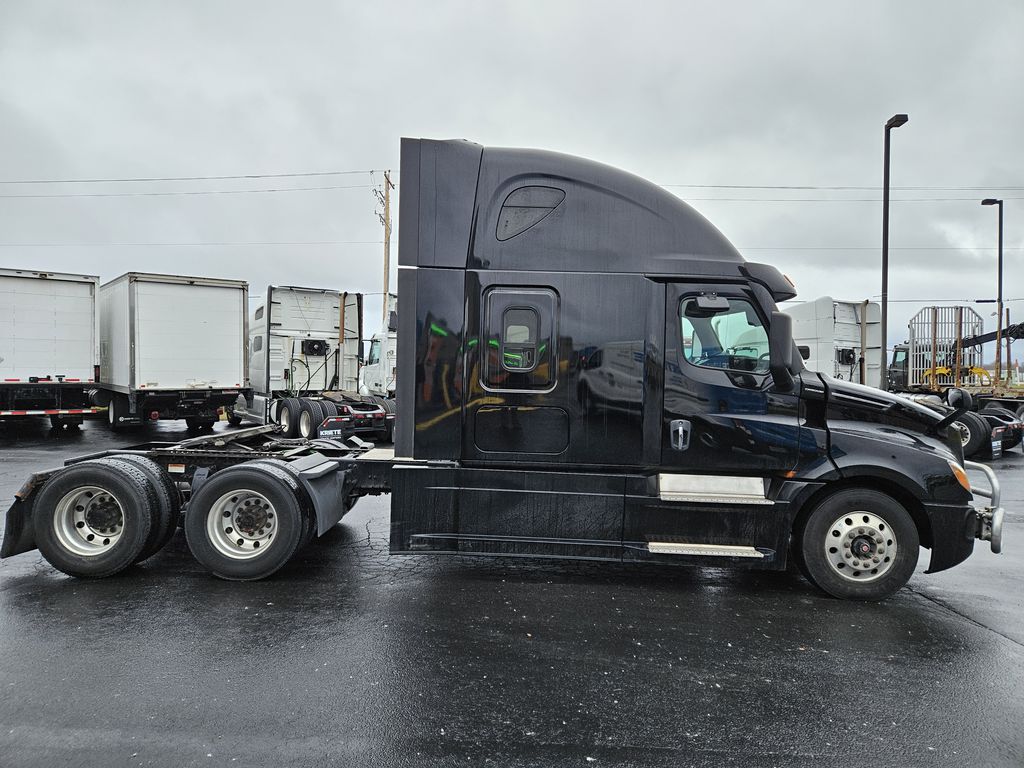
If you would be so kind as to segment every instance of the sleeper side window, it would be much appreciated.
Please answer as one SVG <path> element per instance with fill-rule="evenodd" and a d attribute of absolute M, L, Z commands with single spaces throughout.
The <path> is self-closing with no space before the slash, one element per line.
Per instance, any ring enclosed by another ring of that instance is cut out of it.
<path fill-rule="evenodd" d="M 264 307 L 261 306 L 255 311 L 254 320 L 258 321 L 262 319 L 264 315 Z"/>
<path fill-rule="evenodd" d="M 554 387 L 557 377 L 557 362 L 555 351 L 557 297 L 553 290 L 546 288 L 522 287 L 493 287 L 484 292 L 482 337 L 487 343 L 482 351 L 481 382 L 487 389 L 516 390 L 548 390 Z"/>
<path fill-rule="evenodd" d="M 257 352 L 261 351 L 263 347 L 263 336 L 255 336 L 253 340 L 252 351 Z"/>

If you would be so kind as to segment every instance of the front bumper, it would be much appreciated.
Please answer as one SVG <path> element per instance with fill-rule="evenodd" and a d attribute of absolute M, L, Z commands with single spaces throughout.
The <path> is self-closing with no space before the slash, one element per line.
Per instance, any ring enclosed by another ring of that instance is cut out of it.
<path fill-rule="evenodd" d="M 998 479 L 994 471 L 987 465 L 969 461 L 964 464 L 966 470 L 980 473 L 985 475 L 989 485 L 988 489 L 976 488 L 972 482 L 972 492 L 975 497 L 979 496 L 990 501 L 986 507 L 976 507 L 977 525 L 975 538 L 989 542 L 993 553 L 1000 553 L 1002 548 L 1002 530 L 1004 515 L 1004 510 L 1001 505 L 1001 491 Z"/>

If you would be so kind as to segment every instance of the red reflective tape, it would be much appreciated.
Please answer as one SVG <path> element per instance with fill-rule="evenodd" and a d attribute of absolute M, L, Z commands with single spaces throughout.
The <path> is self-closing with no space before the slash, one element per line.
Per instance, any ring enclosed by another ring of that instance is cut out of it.
<path fill-rule="evenodd" d="M 21 380 L 17 378 L 5 378 L 4 381 L 7 382 L 18 382 Z"/>
<path fill-rule="evenodd" d="M 77 383 L 81 381 L 80 379 L 76 378 L 65 378 L 64 381 L 67 382 L 73 382 Z"/>

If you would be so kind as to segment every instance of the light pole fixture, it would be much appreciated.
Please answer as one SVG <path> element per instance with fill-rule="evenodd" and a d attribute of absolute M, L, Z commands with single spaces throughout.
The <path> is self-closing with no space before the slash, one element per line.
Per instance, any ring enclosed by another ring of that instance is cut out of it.
<path fill-rule="evenodd" d="M 1003 199 L 987 198 L 981 201 L 982 205 L 987 206 L 994 205 L 998 206 L 998 233 L 997 284 L 997 325 L 995 367 L 995 377 L 997 384 L 1001 382 L 1001 336 L 1004 310 L 1003 305 Z M 1009 368 L 1011 362 L 1007 359 L 1007 367 Z"/>
<path fill-rule="evenodd" d="M 881 368 L 880 388 L 887 389 L 888 352 L 887 347 L 888 301 L 888 261 L 889 215 L 890 168 L 890 133 L 892 129 L 900 127 L 908 122 L 908 114 L 897 114 L 886 120 L 884 133 L 883 174 L 882 252 L 881 324 L 881 342 L 883 361 Z"/>

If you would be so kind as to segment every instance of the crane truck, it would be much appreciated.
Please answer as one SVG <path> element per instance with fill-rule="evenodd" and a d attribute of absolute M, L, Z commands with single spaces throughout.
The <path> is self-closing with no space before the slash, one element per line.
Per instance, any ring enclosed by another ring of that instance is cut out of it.
<path fill-rule="evenodd" d="M 960 441 L 947 428 L 966 403 L 945 417 L 898 396 L 805 370 L 793 340 L 791 321 L 776 305 L 797 295 L 792 283 L 771 265 L 748 262 L 718 230 L 681 199 L 636 176 L 589 160 L 537 150 L 486 148 L 466 141 L 402 140 L 397 397 L 400 405 L 393 450 L 359 440 L 285 438 L 276 424 L 84 456 L 28 477 L 9 510 L 0 557 L 38 549 L 53 566 L 79 578 L 111 575 L 160 550 L 183 510 L 184 537 L 197 561 L 220 578 L 242 580 L 265 578 L 285 566 L 302 545 L 333 527 L 363 495 L 391 493 L 391 553 L 563 558 L 780 570 L 794 561 L 811 583 L 839 598 L 878 600 L 900 589 L 914 573 L 921 546 L 930 550 L 929 574 L 953 567 L 970 556 L 978 539 L 1000 551 L 1003 514 L 998 479 L 988 466 L 964 461 Z M 608 408 L 577 396 L 586 361 L 599 349 L 636 349 L 641 383 L 621 395 L 630 407 Z"/>

